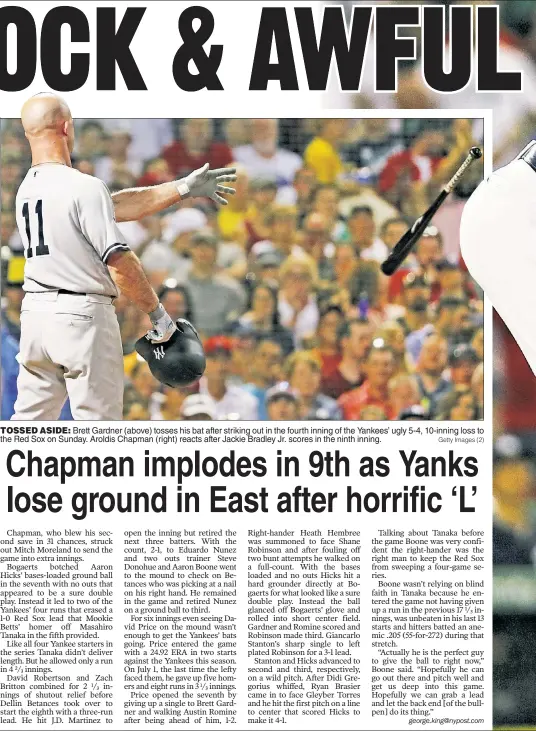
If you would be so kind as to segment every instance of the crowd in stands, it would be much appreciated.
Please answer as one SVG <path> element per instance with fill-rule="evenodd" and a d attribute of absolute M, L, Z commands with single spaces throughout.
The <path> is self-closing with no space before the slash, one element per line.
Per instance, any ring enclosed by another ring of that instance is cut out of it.
<path fill-rule="evenodd" d="M 125 355 L 125 420 L 221 419 L 272 420 L 470 420 L 483 418 L 483 296 L 469 276 L 459 255 L 458 230 L 463 203 L 482 177 L 482 169 L 477 165 L 438 213 L 403 267 L 389 279 L 380 272 L 380 264 L 407 228 L 422 213 L 456 169 L 474 140 L 472 122 L 466 119 L 406 120 L 337 118 L 316 120 L 280 119 L 78 120 L 74 167 L 102 179 L 111 191 L 175 180 L 207 162 L 213 167 L 237 165 L 236 194 L 219 210 L 208 200 L 188 200 L 163 214 L 119 225 L 172 318 L 189 318 L 202 336 L 208 362 L 203 378 L 189 389 L 173 390 L 160 385 L 134 351 L 135 341 L 150 328 L 147 317 L 122 296 L 116 302 Z M 2 129 L 2 189 L 1 227 L 3 278 L 2 342 L 2 419 L 11 415 L 15 398 L 24 255 L 14 216 L 14 194 L 29 165 L 27 144 L 17 120 L 5 120 Z M 67 404 L 62 417 L 70 418 Z"/>

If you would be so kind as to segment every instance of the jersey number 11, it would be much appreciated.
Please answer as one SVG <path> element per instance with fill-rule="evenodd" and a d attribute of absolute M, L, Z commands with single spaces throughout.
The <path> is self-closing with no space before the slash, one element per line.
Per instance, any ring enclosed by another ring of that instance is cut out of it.
<path fill-rule="evenodd" d="M 38 244 L 35 249 L 36 256 L 46 255 L 50 254 L 49 250 L 44 241 L 42 204 L 42 200 L 40 198 L 35 205 L 35 213 L 37 214 L 38 226 Z M 33 250 L 31 244 L 30 212 L 28 202 L 25 202 L 22 208 L 22 214 L 25 220 L 25 225 L 28 242 L 28 246 L 26 254 L 27 258 L 31 258 L 33 255 Z"/>

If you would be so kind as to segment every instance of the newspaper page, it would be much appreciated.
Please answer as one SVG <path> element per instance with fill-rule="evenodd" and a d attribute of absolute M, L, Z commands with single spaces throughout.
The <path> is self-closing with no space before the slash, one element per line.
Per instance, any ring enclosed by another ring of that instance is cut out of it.
<path fill-rule="evenodd" d="M 527 241 L 533 163 L 529 147 L 507 181 L 491 170 L 515 159 L 532 137 L 533 13 L 479 3 L 442 5 L 383 3 L 114 2 L 56 6 L 48 2 L 0 3 L 1 180 L 1 336 L 0 723 L 8 725 L 148 727 L 281 724 L 290 729 L 366 729 L 527 727 L 535 720 L 532 646 L 535 592 L 533 575 L 531 349 L 515 313 L 529 314 L 531 261 L 518 248 Z M 502 235 L 509 218 L 500 193 L 509 184 L 519 209 L 519 237 Z M 501 239 L 501 264 L 474 250 Z M 488 294 L 505 319 L 494 328 Z M 485 238 L 474 223 L 480 209 Z M 509 268 L 520 272 L 517 290 Z"/>

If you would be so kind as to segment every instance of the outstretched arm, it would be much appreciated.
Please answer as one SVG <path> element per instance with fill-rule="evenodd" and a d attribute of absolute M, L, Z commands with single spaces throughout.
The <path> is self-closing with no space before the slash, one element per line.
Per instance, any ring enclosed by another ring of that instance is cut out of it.
<path fill-rule="evenodd" d="M 236 181 L 236 170 L 232 168 L 225 168 L 210 170 L 208 164 L 180 180 L 145 188 L 136 188 L 120 191 L 112 195 L 115 212 L 115 217 L 117 222 L 136 220 L 163 210 L 189 197 L 209 197 L 218 204 L 226 205 L 227 201 L 221 194 L 233 195 L 235 191 L 233 187 L 226 187 L 223 183 Z"/>
<path fill-rule="evenodd" d="M 177 182 L 170 182 L 154 186 L 142 188 L 125 189 L 112 194 L 116 221 L 120 222 L 136 220 L 159 212 L 179 202 L 182 198 L 178 191 Z"/>

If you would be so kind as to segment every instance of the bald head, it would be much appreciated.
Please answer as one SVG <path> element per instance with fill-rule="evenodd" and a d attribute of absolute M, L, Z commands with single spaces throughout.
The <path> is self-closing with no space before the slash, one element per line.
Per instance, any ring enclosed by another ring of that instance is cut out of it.
<path fill-rule="evenodd" d="M 33 150 L 34 146 L 65 143 L 69 153 L 73 151 L 74 139 L 74 127 L 71 113 L 68 106 L 61 97 L 51 93 L 42 93 L 32 97 L 26 101 L 21 110 L 21 121 L 26 135 Z"/>
<path fill-rule="evenodd" d="M 38 136 L 46 132 L 56 132 L 61 134 L 61 126 L 72 119 L 70 111 L 65 102 L 59 97 L 55 95 L 47 93 L 43 93 L 32 97 L 26 101 L 21 110 L 21 121 L 27 137 Z"/>

